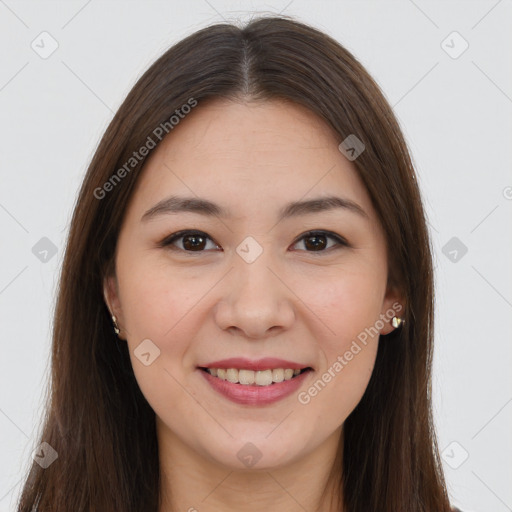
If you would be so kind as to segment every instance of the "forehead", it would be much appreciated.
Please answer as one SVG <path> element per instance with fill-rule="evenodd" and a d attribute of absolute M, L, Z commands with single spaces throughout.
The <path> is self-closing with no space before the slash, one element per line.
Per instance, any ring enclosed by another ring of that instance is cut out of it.
<path fill-rule="evenodd" d="M 278 100 L 242 103 L 218 99 L 201 103 L 176 126 L 153 151 L 146 163 L 136 188 L 133 207 L 139 211 L 172 193 L 201 196 L 234 209 L 256 211 L 272 205 L 335 193 L 357 202 L 370 216 L 374 215 L 370 199 L 353 163 L 347 160 L 338 149 L 339 141 L 337 136 L 323 120 L 302 106 Z"/>
<path fill-rule="evenodd" d="M 257 165 L 297 163 L 299 159 L 309 154 L 311 158 L 326 157 L 330 149 L 338 157 L 337 147 L 339 143 L 335 134 L 323 121 L 310 111 L 299 105 L 277 100 L 266 101 L 238 102 L 222 99 L 218 99 L 201 104 L 178 125 L 165 139 L 155 152 L 155 156 L 164 156 L 169 161 L 199 160 L 206 156 L 217 159 L 227 158 L 233 164 L 243 164 L 243 168 L 250 168 Z"/>

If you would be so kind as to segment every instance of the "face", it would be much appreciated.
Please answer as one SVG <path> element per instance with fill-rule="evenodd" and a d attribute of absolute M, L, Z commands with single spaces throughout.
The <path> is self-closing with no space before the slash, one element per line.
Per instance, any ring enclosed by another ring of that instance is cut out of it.
<path fill-rule="evenodd" d="M 232 468 L 250 467 L 250 456 L 259 457 L 258 468 L 274 468 L 293 463 L 329 442 L 338 441 L 344 421 L 361 399 L 373 370 L 380 335 L 391 331 L 392 306 L 399 297 L 386 287 L 388 272 L 385 237 L 366 190 L 353 165 L 337 148 L 341 142 L 319 118 L 301 107 L 277 101 L 239 103 L 218 100 L 197 106 L 160 144 L 148 159 L 124 218 L 116 253 L 116 274 L 105 280 L 105 297 L 128 345 L 135 375 L 142 392 L 156 414 L 159 440 L 182 445 L 202 459 Z M 281 370 L 308 369 L 291 379 Z M 343 201 L 309 203 L 335 196 Z M 233 368 L 245 371 L 218 371 L 214 368 Z"/>

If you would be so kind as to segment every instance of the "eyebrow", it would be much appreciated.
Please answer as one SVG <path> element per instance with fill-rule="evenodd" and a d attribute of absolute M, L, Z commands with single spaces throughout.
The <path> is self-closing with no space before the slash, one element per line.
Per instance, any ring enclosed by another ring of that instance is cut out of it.
<path fill-rule="evenodd" d="M 141 218 L 141 222 L 147 221 L 161 215 L 174 214 L 182 212 L 189 212 L 207 216 L 217 216 L 223 218 L 228 218 L 233 217 L 230 211 L 213 202 L 202 198 L 190 197 L 171 196 L 160 201 L 144 213 Z M 335 196 L 328 196 L 317 198 L 292 202 L 284 206 L 280 211 L 278 215 L 278 221 L 294 217 L 341 208 L 368 219 L 368 215 L 361 206 L 349 199 Z"/>

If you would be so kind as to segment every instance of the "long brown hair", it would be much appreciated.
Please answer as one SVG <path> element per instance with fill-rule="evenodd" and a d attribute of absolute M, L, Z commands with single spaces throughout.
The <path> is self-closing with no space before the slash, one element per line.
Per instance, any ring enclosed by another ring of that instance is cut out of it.
<path fill-rule="evenodd" d="M 103 296 L 103 280 L 112 270 L 120 225 L 146 157 L 131 161 L 133 154 L 151 140 L 158 146 L 155 128 L 165 126 L 172 136 L 169 118 L 184 105 L 216 98 L 264 100 L 281 99 L 303 105 L 327 122 L 341 140 L 354 133 L 365 145 L 365 151 L 353 162 L 372 199 L 386 236 L 390 266 L 388 281 L 403 293 L 405 325 L 385 336 L 379 345 L 374 371 L 362 400 L 345 421 L 342 455 L 331 472 L 332 481 L 342 492 L 345 509 L 352 512 L 449 512 L 449 503 L 439 457 L 431 409 L 431 371 L 433 347 L 433 277 L 431 248 L 422 201 L 411 159 L 396 118 L 376 83 L 353 55 L 327 34 L 284 16 L 259 18 L 242 28 L 224 23 L 201 29 L 170 48 L 139 79 L 108 126 L 89 167 L 77 198 L 63 264 L 54 319 L 51 380 L 39 443 L 47 442 L 59 456 L 46 470 L 34 461 L 24 484 L 18 506 L 18 512 L 46 511 L 157 512 L 159 504 L 159 471 L 155 415 L 139 389 L 130 362 L 128 347 L 117 340 Z M 112 176 L 124 166 L 122 179 L 115 181 Z"/>

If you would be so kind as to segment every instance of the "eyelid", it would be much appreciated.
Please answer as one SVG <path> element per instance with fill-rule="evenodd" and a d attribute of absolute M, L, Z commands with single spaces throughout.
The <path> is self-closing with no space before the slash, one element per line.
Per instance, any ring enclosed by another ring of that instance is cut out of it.
<path fill-rule="evenodd" d="M 340 235 L 331 231 L 319 229 L 313 229 L 303 233 L 294 241 L 292 245 L 294 245 L 303 239 L 312 236 L 318 235 L 333 239 L 336 241 L 338 246 L 342 246 L 349 247 L 349 243 Z M 322 251 L 304 251 L 310 253 L 316 253 L 314 252 L 323 253 L 327 252 L 330 250 L 326 250 Z"/>
<path fill-rule="evenodd" d="M 173 233 L 165 237 L 162 241 L 158 243 L 158 247 L 163 248 L 168 248 L 172 246 L 173 242 L 180 239 L 187 235 L 191 234 L 200 236 L 208 239 L 212 241 L 215 245 L 220 246 L 212 237 L 203 231 L 194 229 L 185 229 Z M 185 251 L 179 248 L 175 247 L 175 249 L 185 253 L 191 254 L 195 253 L 208 252 L 206 251 Z"/>

